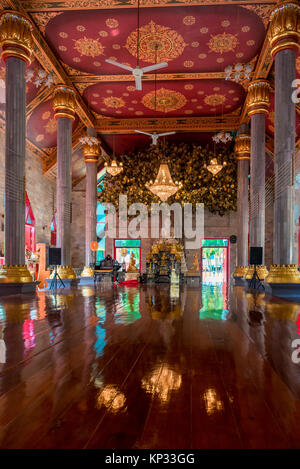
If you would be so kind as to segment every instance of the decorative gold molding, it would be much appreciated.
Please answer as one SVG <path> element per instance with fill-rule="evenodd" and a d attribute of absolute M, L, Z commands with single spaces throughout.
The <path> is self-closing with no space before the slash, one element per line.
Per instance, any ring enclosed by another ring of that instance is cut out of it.
<path fill-rule="evenodd" d="M 273 10 L 270 17 L 269 38 L 271 47 L 271 51 L 273 58 L 280 50 L 293 49 L 298 50 L 300 47 L 300 6 L 298 2 L 294 2 L 290 0 L 279 3 Z"/>
<path fill-rule="evenodd" d="M 75 93 L 72 88 L 64 85 L 56 85 L 54 91 L 53 105 L 55 113 L 55 118 L 63 117 L 68 118 L 73 120 L 75 119 L 76 105 Z"/>
<path fill-rule="evenodd" d="M 0 13 L 0 45 L 2 49 L 1 56 L 4 61 L 9 57 L 15 57 L 25 61 L 26 63 L 30 64 L 33 48 L 32 32 L 33 28 L 32 23 L 25 15 L 17 11 L 7 10 Z"/>
<path fill-rule="evenodd" d="M 133 119 L 125 118 L 121 120 L 106 118 L 101 118 L 96 121 L 95 128 L 97 132 L 105 134 L 133 134 L 135 129 L 142 130 L 153 131 L 162 130 L 167 131 L 171 130 L 175 131 L 204 132 L 214 132 L 217 128 L 221 128 L 225 131 L 237 130 L 239 128 L 240 116 L 220 117 L 216 117 L 213 116 L 209 117 L 181 118 L 161 118 L 155 119 L 151 118 Z"/>
<path fill-rule="evenodd" d="M 98 161 L 98 157 L 101 150 L 99 144 L 96 144 L 90 145 L 86 143 L 85 143 L 82 148 L 83 155 L 85 159 L 85 163 L 97 163 Z"/>
<path fill-rule="evenodd" d="M 268 81 L 264 80 L 255 80 L 250 83 L 248 87 L 247 106 L 247 110 L 250 117 L 255 114 L 268 114 L 268 110 L 270 103 L 270 85 Z"/>
<path fill-rule="evenodd" d="M 235 139 L 235 141 L 234 152 L 238 161 L 241 160 L 250 160 L 250 154 L 251 138 L 249 134 L 239 134 Z"/>

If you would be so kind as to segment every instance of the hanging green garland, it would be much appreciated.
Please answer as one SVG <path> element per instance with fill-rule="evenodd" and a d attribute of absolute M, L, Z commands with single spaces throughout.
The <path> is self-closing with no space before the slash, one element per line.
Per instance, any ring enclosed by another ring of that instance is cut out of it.
<path fill-rule="evenodd" d="M 162 159 L 166 156 L 173 181 L 182 182 L 182 188 L 173 196 L 168 199 L 168 203 L 178 202 L 182 204 L 187 203 L 203 203 L 209 211 L 223 215 L 231 210 L 236 210 L 237 184 L 237 167 L 235 159 L 228 148 L 218 148 L 216 154 L 209 148 L 186 143 L 176 144 L 165 144 L 159 141 L 157 145 L 151 145 L 148 149 L 121 156 L 117 159 L 123 163 L 123 171 L 116 177 L 107 176 L 103 182 L 103 189 L 99 195 L 99 201 L 103 203 L 111 203 L 118 207 L 119 194 L 127 195 L 129 205 L 135 202 L 141 202 L 148 206 L 155 202 L 160 202 L 159 198 L 154 195 L 146 188 L 145 184 L 156 177 Z M 211 159 L 216 158 L 221 165 L 226 160 L 226 165 L 215 177 L 205 168 L 204 164 L 209 164 Z"/>

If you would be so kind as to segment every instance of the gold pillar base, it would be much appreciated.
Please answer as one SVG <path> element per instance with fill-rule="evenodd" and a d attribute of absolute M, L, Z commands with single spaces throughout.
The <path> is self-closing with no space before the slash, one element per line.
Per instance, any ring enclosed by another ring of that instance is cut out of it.
<path fill-rule="evenodd" d="M 264 280 L 268 275 L 268 271 L 266 267 L 267 266 L 261 265 L 256 267 L 256 271 L 259 279 L 262 280 Z M 244 278 L 250 280 L 252 279 L 254 272 L 254 265 L 250 265 L 248 268 Z"/>
<path fill-rule="evenodd" d="M 236 266 L 234 271 L 233 274 L 234 277 L 243 277 L 245 276 L 248 269 L 248 266 Z"/>
<path fill-rule="evenodd" d="M 94 275 L 94 270 L 93 268 L 88 266 L 84 266 L 84 268 L 82 272 L 81 273 L 81 277 L 93 277 Z"/>
<path fill-rule="evenodd" d="M 28 283 L 33 282 L 33 278 L 30 274 L 26 265 L 2 265 L 0 271 L 0 283 Z"/>
<path fill-rule="evenodd" d="M 58 266 L 57 269 L 57 273 L 60 277 L 62 279 L 76 279 L 76 275 L 74 271 L 72 266 Z M 54 270 L 51 274 L 50 278 L 53 278 L 54 272 Z"/>
<path fill-rule="evenodd" d="M 270 265 L 270 271 L 268 275 L 265 280 L 266 283 L 293 283 L 297 284 L 300 283 L 300 274 L 298 270 L 298 264 L 292 264 L 288 265 Z"/>

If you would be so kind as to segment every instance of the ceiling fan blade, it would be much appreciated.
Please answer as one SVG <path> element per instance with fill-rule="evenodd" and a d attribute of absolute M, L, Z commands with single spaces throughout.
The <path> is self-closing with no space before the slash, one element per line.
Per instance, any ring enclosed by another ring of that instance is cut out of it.
<path fill-rule="evenodd" d="M 164 136 L 175 134 L 177 133 L 174 131 L 172 132 L 162 133 L 158 134 L 159 137 Z"/>
<path fill-rule="evenodd" d="M 132 72 L 134 69 L 126 65 L 122 64 L 119 63 L 109 59 L 106 59 L 105 62 L 109 63 L 116 66 Z"/>
<path fill-rule="evenodd" d="M 134 76 L 135 80 L 136 88 L 136 90 L 140 90 L 138 91 L 142 90 L 142 77 L 140 76 Z"/>
<path fill-rule="evenodd" d="M 146 135 L 152 137 L 152 134 L 150 133 L 145 132 L 137 130 L 134 130 L 135 132 Z"/>
<path fill-rule="evenodd" d="M 161 63 L 152 65 L 147 67 L 143 67 L 142 70 L 144 73 L 157 70 L 168 66 L 168 64 L 167 62 L 163 62 Z"/>

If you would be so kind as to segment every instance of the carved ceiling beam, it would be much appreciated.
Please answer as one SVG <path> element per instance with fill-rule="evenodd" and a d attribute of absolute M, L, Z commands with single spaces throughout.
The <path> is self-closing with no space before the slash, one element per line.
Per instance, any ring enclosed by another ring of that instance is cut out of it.
<path fill-rule="evenodd" d="M 31 102 L 27 104 L 26 109 L 26 113 L 27 119 L 29 116 L 38 105 L 45 101 L 50 97 L 52 93 L 52 89 L 50 89 L 47 87 L 43 87 L 39 92 L 37 95 Z"/>
<path fill-rule="evenodd" d="M 169 131 L 214 132 L 216 128 L 228 131 L 236 130 L 239 128 L 240 120 L 240 116 L 220 117 L 211 116 L 213 117 L 183 118 L 161 118 L 155 119 L 151 118 L 131 119 L 124 118 L 120 120 L 116 119 L 104 118 L 97 120 L 95 128 L 98 133 L 109 134 L 133 134 L 135 129 L 147 131 Z"/>
<path fill-rule="evenodd" d="M 134 82 L 134 78 L 132 74 L 108 75 L 74 75 L 70 74 L 70 78 L 74 84 L 81 83 L 86 83 L 90 85 L 101 82 Z M 213 79 L 225 79 L 225 72 L 206 72 L 200 73 L 162 73 L 156 75 L 156 81 L 175 80 L 197 80 L 206 79 L 204 80 Z M 155 81 L 155 75 L 153 74 L 143 74 L 143 81 Z"/>
<path fill-rule="evenodd" d="M 23 8 L 27 11 L 35 11 L 39 10 L 50 11 L 79 10 L 94 9 L 109 9 L 132 8 L 137 8 L 138 0 L 123 0 L 121 5 L 119 0 L 104 1 L 94 0 L 85 0 L 84 2 L 81 0 L 67 0 L 63 1 L 59 0 L 22 0 Z M 190 6 L 225 5 L 247 5 L 251 4 L 251 0 L 239 0 L 238 2 L 235 0 L 178 0 L 175 2 L 171 0 L 167 3 L 163 0 L 160 5 L 156 0 L 141 0 L 141 8 L 162 7 Z M 273 0 L 265 0 L 262 2 L 257 1 L 257 3 L 272 4 L 277 2 Z"/>

